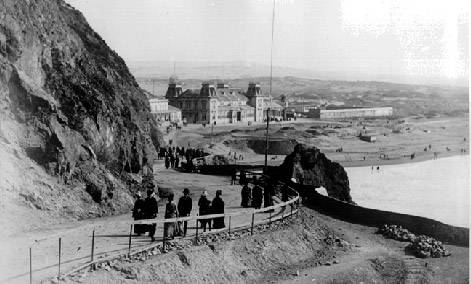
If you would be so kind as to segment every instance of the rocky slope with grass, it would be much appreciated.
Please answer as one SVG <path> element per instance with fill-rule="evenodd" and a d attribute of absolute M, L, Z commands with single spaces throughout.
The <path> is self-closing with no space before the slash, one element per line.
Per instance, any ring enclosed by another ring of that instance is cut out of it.
<path fill-rule="evenodd" d="M 128 210 L 132 203 L 132 188 L 128 184 L 138 184 L 140 175 L 144 172 L 150 173 L 156 146 L 162 141 L 150 112 L 148 101 L 124 62 L 89 25 L 81 13 L 61 0 L 6 0 L 0 2 L 0 163 L 2 200 L 1 209 L 6 215 L 7 228 L 16 226 L 15 217 L 28 223 L 29 215 L 36 223 L 40 220 L 50 220 L 51 216 L 69 216 L 75 218 L 83 218 L 111 214 Z"/>

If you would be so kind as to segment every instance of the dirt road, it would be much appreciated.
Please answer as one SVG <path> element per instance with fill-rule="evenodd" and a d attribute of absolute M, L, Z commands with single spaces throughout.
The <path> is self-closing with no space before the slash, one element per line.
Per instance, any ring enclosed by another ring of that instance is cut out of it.
<path fill-rule="evenodd" d="M 56 276 L 58 272 L 58 240 L 62 237 L 61 271 L 64 272 L 89 261 L 91 257 L 91 244 L 93 231 L 95 231 L 95 243 L 94 258 L 98 258 L 127 251 L 128 245 L 131 217 L 131 213 L 122 215 L 91 220 L 85 220 L 47 228 L 9 237 L 1 240 L 0 255 L 2 256 L 0 264 L 0 283 L 26 283 L 29 278 L 29 248 L 32 247 L 32 256 L 33 278 L 36 281 Z M 183 188 L 189 187 L 193 201 L 193 208 L 192 215 L 196 215 L 198 211 L 197 201 L 202 191 L 207 190 L 209 199 L 214 198 L 216 190 L 221 189 L 223 193 L 222 197 L 226 205 L 226 212 L 248 210 L 240 207 L 240 185 L 230 185 L 230 178 L 218 176 L 209 176 L 187 173 L 181 173 L 171 169 L 166 170 L 160 160 L 155 166 L 155 176 L 158 186 L 174 191 L 177 199 L 182 195 Z M 132 249 L 137 249 L 151 244 L 149 236 L 132 236 Z M 235 227 L 250 224 L 251 220 L 250 214 L 231 218 L 231 226 Z M 158 220 L 163 218 L 165 200 L 160 200 L 159 206 Z M 156 242 L 162 239 L 163 227 L 158 227 L 156 233 Z M 267 218 L 268 214 L 256 214 L 255 222 L 260 221 Z M 195 224 L 189 224 L 188 236 L 195 234 Z"/>

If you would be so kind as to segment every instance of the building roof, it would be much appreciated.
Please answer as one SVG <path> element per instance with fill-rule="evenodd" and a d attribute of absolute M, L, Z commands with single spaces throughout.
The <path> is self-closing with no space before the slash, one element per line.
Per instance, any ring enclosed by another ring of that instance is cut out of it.
<path fill-rule="evenodd" d="M 180 112 L 182 111 L 178 108 L 171 105 L 168 105 L 168 110 L 171 112 Z"/>
<path fill-rule="evenodd" d="M 161 110 L 153 112 L 151 112 L 155 114 L 159 114 L 176 113 L 181 112 L 181 110 L 180 109 L 170 105 L 168 105 L 168 109 L 166 110 Z"/>
<path fill-rule="evenodd" d="M 267 107 L 271 108 L 272 109 L 281 109 L 279 110 L 283 109 L 283 107 L 277 103 L 272 101 L 267 103 Z"/>
<path fill-rule="evenodd" d="M 216 98 L 222 101 L 243 101 L 245 102 L 249 99 L 243 95 L 240 90 L 241 89 L 231 88 L 219 88 L 217 89 L 216 90 Z"/>

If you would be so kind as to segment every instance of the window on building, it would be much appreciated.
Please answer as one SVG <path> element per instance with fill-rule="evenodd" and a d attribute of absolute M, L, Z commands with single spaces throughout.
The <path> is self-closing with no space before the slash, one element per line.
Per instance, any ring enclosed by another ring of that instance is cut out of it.
<path fill-rule="evenodd" d="M 206 110 L 206 101 L 203 101 L 201 102 L 202 110 Z"/>

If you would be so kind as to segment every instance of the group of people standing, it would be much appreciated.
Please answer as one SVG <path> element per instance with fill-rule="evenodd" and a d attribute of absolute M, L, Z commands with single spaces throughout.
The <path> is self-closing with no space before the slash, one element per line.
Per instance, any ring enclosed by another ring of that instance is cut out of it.
<path fill-rule="evenodd" d="M 203 192 L 198 202 L 199 210 L 199 215 L 202 216 L 214 214 L 224 214 L 224 202 L 221 197 L 222 195 L 222 190 L 217 190 L 216 195 L 212 201 L 212 202 L 208 199 L 207 195 L 208 195 L 207 191 Z M 225 228 L 224 217 L 218 217 L 211 219 L 200 219 L 200 224 L 205 232 L 207 226 L 210 231 L 211 228 L 218 229 Z"/>
<path fill-rule="evenodd" d="M 144 200 L 140 192 L 137 193 L 132 216 L 134 220 L 153 219 L 157 218 L 158 208 L 157 197 L 152 187 L 147 190 L 147 196 Z M 185 187 L 183 194 L 176 205 L 174 201 L 174 194 L 172 193 L 167 196 L 167 202 L 165 206 L 165 219 L 171 219 L 181 217 L 187 217 L 191 215 L 192 207 L 192 200 L 189 189 Z M 207 191 L 204 191 L 198 202 L 200 216 L 215 214 L 224 214 L 224 202 L 221 197 L 222 195 L 222 190 L 216 190 L 216 197 L 210 202 L 207 198 Z M 179 222 L 168 222 L 164 224 L 164 235 L 166 239 L 172 239 L 177 236 L 186 236 L 188 226 L 187 221 Z M 135 224 L 133 232 L 139 236 L 147 232 L 153 241 L 155 241 L 155 236 L 156 224 Z M 210 231 L 211 227 L 217 229 L 225 228 L 224 217 L 199 220 L 204 232 L 207 226 Z M 183 230 L 181 227 L 183 224 Z"/>
<path fill-rule="evenodd" d="M 166 169 L 171 168 L 179 168 L 180 166 L 180 157 L 182 156 L 181 152 L 185 150 L 178 147 L 170 147 L 170 146 L 163 152 L 163 156 L 165 160 L 165 165 Z"/>
<path fill-rule="evenodd" d="M 158 211 L 158 205 L 156 196 L 154 190 L 153 184 L 148 187 L 147 192 L 147 198 L 143 199 L 141 192 L 137 192 L 136 197 L 132 214 L 134 220 L 153 219 L 157 217 Z M 148 232 L 153 242 L 155 232 L 156 224 L 135 224 L 134 227 L 134 233 L 138 235 Z"/>
<path fill-rule="evenodd" d="M 241 196 L 241 207 L 247 208 L 251 207 L 259 210 L 262 206 L 267 207 L 272 206 L 273 202 L 272 198 L 275 194 L 275 186 L 268 183 L 268 182 L 261 179 L 257 179 L 255 176 L 252 178 L 253 188 L 249 188 L 249 183 L 245 171 L 241 171 L 240 178 L 240 184 L 242 185 Z M 282 188 L 282 193 L 284 190 Z"/>
<path fill-rule="evenodd" d="M 158 158 L 166 160 L 164 161 L 166 169 L 173 168 L 179 168 L 183 157 L 186 159 L 186 165 L 188 169 L 193 167 L 192 163 L 192 159 L 202 157 L 206 155 L 201 149 L 196 149 L 188 147 L 188 148 L 175 146 L 171 147 L 169 146 L 166 148 L 161 148 L 158 153 Z"/>

